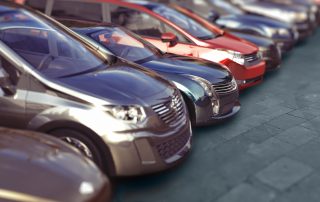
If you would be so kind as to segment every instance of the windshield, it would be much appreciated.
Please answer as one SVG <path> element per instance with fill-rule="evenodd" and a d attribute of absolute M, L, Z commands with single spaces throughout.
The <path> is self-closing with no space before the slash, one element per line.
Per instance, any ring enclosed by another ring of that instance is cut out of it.
<path fill-rule="evenodd" d="M 129 34 L 121 29 L 117 27 L 107 27 L 102 30 L 90 34 L 89 37 L 93 39 L 97 42 L 101 44 L 117 56 L 133 62 L 138 62 L 147 58 L 153 57 L 158 51 L 154 48 Z"/>
<path fill-rule="evenodd" d="M 209 0 L 211 3 L 220 9 L 223 10 L 223 13 L 232 14 L 244 14 L 244 12 L 240 9 L 231 3 L 224 0 Z"/>
<path fill-rule="evenodd" d="M 105 58 L 99 55 L 90 49 L 75 38 L 62 30 L 52 23 L 44 18 L 40 18 L 27 11 L 19 9 L 2 10 L 0 5 L 0 40 L 13 50 L 37 70 L 46 76 L 51 78 L 55 78 L 67 76 L 95 70 L 96 69 L 105 66 Z"/>
<path fill-rule="evenodd" d="M 216 37 L 212 32 L 201 25 L 192 19 L 177 11 L 173 9 L 166 6 L 160 5 L 153 8 L 153 11 L 158 14 L 167 19 L 186 31 L 193 36 L 199 39 L 208 40 L 208 39 L 212 39 Z"/>

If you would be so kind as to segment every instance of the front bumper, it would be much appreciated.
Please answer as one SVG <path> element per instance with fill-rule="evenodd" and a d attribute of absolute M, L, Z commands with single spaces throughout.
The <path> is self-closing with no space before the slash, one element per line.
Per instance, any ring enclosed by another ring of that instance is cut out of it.
<path fill-rule="evenodd" d="M 227 120 L 232 117 L 236 115 L 240 110 L 240 102 L 235 103 L 235 104 L 228 113 L 223 114 L 215 116 L 211 116 L 207 119 L 197 123 L 197 126 L 204 126 L 216 124 L 220 123 Z M 206 114 L 205 116 L 207 116 Z"/>
<path fill-rule="evenodd" d="M 304 21 L 306 22 L 296 23 L 295 24 L 295 25 L 299 34 L 299 36 L 298 40 L 301 41 L 302 41 L 311 36 L 314 32 L 316 28 L 316 26 L 312 23 L 314 22 L 308 21 Z"/>
<path fill-rule="evenodd" d="M 266 70 L 269 71 L 275 70 L 279 68 L 281 63 L 281 51 L 278 47 L 274 46 L 273 46 L 269 48 L 264 50 L 261 50 L 261 53 L 262 59 L 266 61 Z"/>
<path fill-rule="evenodd" d="M 273 39 L 273 40 L 278 48 L 280 51 L 281 49 L 281 55 L 285 54 L 289 52 L 293 49 L 295 44 L 296 44 L 297 41 L 294 38 L 290 39 L 285 38 L 285 39 L 280 38 L 277 38 Z"/>
<path fill-rule="evenodd" d="M 262 61 L 258 63 L 250 66 L 245 67 L 238 64 L 230 60 L 228 60 L 221 63 L 225 64 L 228 67 L 234 76 L 238 83 L 238 86 L 240 90 L 254 86 L 262 82 L 264 73 L 265 73 L 266 69 L 266 65 L 265 61 L 261 60 Z"/>
<path fill-rule="evenodd" d="M 178 131 L 169 128 L 166 133 L 158 131 L 153 132 L 141 131 L 131 132 L 130 134 L 138 137 L 131 141 L 114 144 L 108 144 L 111 154 L 115 171 L 114 176 L 134 176 L 154 173 L 166 170 L 180 163 L 187 155 L 191 148 L 192 130 L 190 121 L 188 120 L 180 127 Z"/>
<path fill-rule="evenodd" d="M 218 114 L 214 116 L 211 101 L 209 98 L 195 102 L 196 126 L 200 126 L 216 124 L 220 122 L 228 119 L 232 117 L 238 113 L 240 109 L 240 104 L 238 100 L 239 96 L 239 92 L 238 90 L 234 90 L 234 91 L 226 93 L 217 93 L 217 97 L 219 100 L 219 105 L 220 105 Z"/>

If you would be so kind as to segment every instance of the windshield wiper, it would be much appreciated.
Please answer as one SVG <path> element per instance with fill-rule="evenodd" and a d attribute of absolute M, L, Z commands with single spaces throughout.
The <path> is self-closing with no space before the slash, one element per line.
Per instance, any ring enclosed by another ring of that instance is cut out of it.
<path fill-rule="evenodd" d="M 216 36 L 210 35 L 206 35 L 208 36 L 204 36 L 198 37 L 198 39 L 205 40 L 209 40 L 214 38 Z"/>
<path fill-rule="evenodd" d="M 90 68 L 88 69 L 83 71 L 77 72 L 70 74 L 58 77 L 61 78 L 65 78 L 72 77 L 80 75 L 89 73 L 98 71 L 99 70 L 105 69 L 107 65 L 105 63 L 101 63 L 103 64 L 96 66 L 98 67 Z"/>

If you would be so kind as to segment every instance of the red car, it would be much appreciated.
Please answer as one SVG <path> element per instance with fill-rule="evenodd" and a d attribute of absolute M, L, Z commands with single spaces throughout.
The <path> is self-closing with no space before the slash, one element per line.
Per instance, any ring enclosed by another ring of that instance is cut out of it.
<path fill-rule="evenodd" d="M 200 24 L 181 13 L 163 4 L 144 1 L 132 1 L 128 2 L 115 0 L 93 0 L 89 2 L 84 0 L 75 0 L 71 1 L 65 0 L 58 0 L 53 3 L 52 13 L 47 13 L 56 18 L 69 19 L 67 18 L 85 21 L 100 22 L 110 22 L 123 26 L 132 31 L 140 35 L 163 51 L 176 54 L 204 59 L 226 65 L 231 71 L 237 80 L 240 90 L 258 84 L 263 80 L 263 76 L 265 72 L 265 63 L 260 57 L 256 46 L 229 34 L 225 34 L 222 30 L 213 31 L 206 28 Z M 44 11 L 45 5 L 45 1 L 37 0 L 28 0 L 26 3 L 37 9 Z"/>

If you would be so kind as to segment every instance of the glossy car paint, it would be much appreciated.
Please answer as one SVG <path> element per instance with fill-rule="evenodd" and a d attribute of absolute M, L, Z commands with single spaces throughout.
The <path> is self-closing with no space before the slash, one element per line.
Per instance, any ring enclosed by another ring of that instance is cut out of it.
<path fill-rule="evenodd" d="M 79 49 L 88 51 L 85 59 L 92 55 L 106 62 L 104 67 L 95 70 L 56 78 L 48 78 L 20 56 L 17 51 L 12 49 L 4 43 L 3 38 L 0 42 L 0 54 L 2 62 L 1 74 L 0 109 L 0 125 L 5 126 L 45 132 L 63 138 L 76 136 L 78 141 L 83 143 L 98 155 L 91 157 L 105 171 L 113 175 L 124 176 L 145 174 L 164 170 L 178 164 L 186 155 L 190 149 L 191 136 L 192 132 L 188 115 L 180 93 L 173 85 L 159 76 L 154 72 L 146 70 L 135 64 L 117 58 L 100 50 L 98 45 L 93 45 L 75 33 L 44 15 L 14 4 L 1 2 L 0 7 L 0 15 L 4 16 L 1 21 L 9 20 L 0 24 L 1 33 L 12 28 L 33 29 L 32 34 L 42 33 L 32 24 L 46 26 L 48 30 L 52 29 L 61 35 L 69 37 L 65 44 L 71 41 L 82 44 Z M 138 108 L 138 115 L 134 116 L 136 121 L 122 118 L 114 112 L 122 112 L 129 108 Z M 30 22 L 14 23 L 9 19 L 26 19 L 26 16 L 32 16 Z M 84 151 L 85 146 L 69 139 L 66 140 Z M 161 116 L 159 109 L 160 105 L 171 114 L 165 113 L 165 117 Z M 11 83 L 5 75 L 16 78 L 16 84 Z M 170 115 L 175 119 L 166 124 L 165 119 Z M 18 15 L 4 17 L 17 11 Z M 68 64 L 62 63 L 61 69 Z M 176 145 L 173 149 L 170 144 Z M 176 110 L 180 112 L 179 117 Z M 142 117 L 139 121 L 137 117 Z"/>
<path fill-rule="evenodd" d="M 265 62 L 258 58 L 258 48 L 254 45 L 248 42 L 246 42 L 230 35 L 224 35 L 222 30 L 214 33 L 218 35 L 216 38 L 205 40 L 198 39 L 175 24 L 151 10 L 150 7 L 159 6 L 163 4 L 152 3 L 145 1 L 136 1 L 133 3 L 121 1 L 109 0 L 97 0 L 95 1 L 90 1 L 96 6 L 100 4 L 102 9 L 102 15 L 106 7 L 112 7 L 117 6 L 121 7 L 121 12 L 124 14 L 129 13 L 125 10 L 130 9 L 133 11 L 138 11 L 149 16 L 158 22 L 174 30 L 189 41 L 188 43 L 180 42 L 172 46 L 169 42 L 164 42 L 158 37 L 143 36 L 145 39 L 160 49 L 165 52 L 204 59 L 215 62 L 218 62 L 227 66 L 237 80 L 240 90 L 258 84 L 262 81 L 265 70 Z M 66 7 L 56 7 L 54 3 L 52 6 L 48 6 L 45 13 L 59 19 L 58 10 L 63 9 L 70 9 Z M 237 52 L 246 58 L 244 65 L 238 64 L 229 58 L 234 56 L 228 52 L 233 51 Z M 102 16 L 100 22 L 108 22 L 108 17 L 113 23 L 118 24 L 114 21 L 121 19 L 114 15 L 119 14 L 111 12 L 111 16 Z M 38 0 L 27 0 L 28 4 L 40 10 L 44 11 L 45 3 L 40 5 Z M 96 20 L 92 20 L 83 16 L 84 15 L 78 14 L 81 16 L 74 16 L 71 18 L 81 18 L 81 20 L 92 21 L 96 22 Z M 85 2 L 81 0 L 78 0 L 67 3 L 72 7 L 78 2 Z M 254 58 L 253 62 L 249 62 L 247 58 Z M 145 23 L 143 22 L 134 22 L 135 25 Z M 55 2 L 66 2 L 62 0 L 59 0 Z M 129 27 L 125 27 L 132 31 L 135 31 Z M 67 16 L 63 15 L 59 17 L 65 18 Z"/>
<path fill-rule="evenodd" d="M 237 113 L 240 109 L 238 98 L 238 91 L 236 82 L 232 83 L 233 77 L 228 71 L 219 64 L 214 63 L 203 60 L 170 54 L 163 53 L 155 47 L 145 41 L 141 38 L 127 30 L 118 26 L 107 24 L 100 25 L 96 24 L 89 24 L 84 22 L 71 20 L 62 20 L 61 22 L 68 26 L 78 26 L 78 28 L 72 28 L 77 32 L 91 38 L 102 45 L 114 54 L 125 59 L 130 60 L 155 71 L 175 83 L 175 84 L 182 94 L 188 107 L 189 114 L 193 124 L 198 126 L 216 123 L 231 117 Z M 130 52 L 138 49 L 128 49 L 126 42 L 121 42 L 122 38 L 118 36 L 128 38 L 125 40 L 136 41 L 135 46 L 142 45 L 149 54 L 146 58 L 136 60 L 138 57 L 130 57 Z M 208 81 L 213 95 L 211 97 L 198 82 L 189 77 L 195 76 Z M 113 38 L 121 41 L 118 43 L 112 43 L 108 42 Z M 99 41 L 98 33 L 100 37 L 108 35 L 109 37 Z M 232 89 L 226 90 L 222 88 L 233 85 Z M 218 104 L 218 108 L 216 112 L 212 108 Z M 124 50 L 128 50 L 126 54 L 122 54 Z M 122 49 L 121 53 L 116 52 Z"/>
<path fill-rule="evenodd" d="M 234 32 L 230 33 L 228 32 L 223 33 L 226 35 L 230 35 L 230 37 L 234 37 L 235 36 L 239 37 L 239 40 L 245 40 L 244 42 L 248 41 L 256 45 L 259 49 L 260 54 L 262 58 L 262 59 L 266 61 L 266 70 L 273 70 L 278 68 L 281 62 L 281 49 L 270 40 L 266 38 L 254 36 L 254 35 L 240 33 Z M 178 5 L 172 5 L 172 7 L 183 13 L 189 17 L 193 19 L 207 28 L 213 31 L 213 32 L 217 30 L 217 27 L 200 16 L 194 13 L 188 9 L 182 7 Z"/>
<path fill-rule="evenodd" d="M 282 52 L 280 48 L 271 40 L 263 37 L 254 36 L 254 35 L 240 33 L 238 32 L 231 32 L 231 34 L 232 34 L 247 41 L 249 41 L 259 47 L 259 52 L 262 58 L 262 59 L 266 61 L 266 70 L 269 71 L 278 69 L 280 67 L 282 59 Z"/>
<path fill-rule="evenodd" d="M 318 26 L 317 25 L 320 21 L 320 9 L 316 3 L 312 0 L 263 0 L 269 2 L 274 2 L 291 6 L 292 5 L 301 5 L 308 9 L 308 12 L 310 16 L 310 19 L 316 19 L 314 26 Z"/>
<path fill-rule="evenodd" d="M 273 40 L 281 49 L 283 54 L 292 49 L 298 38 L 299 34 L 296 29 L 296 28 L 287 23 L 272 19 L 260 16 L 255 15 L 247 14 L 237 7 L 230 3 L 226 1 L 214 0 L 199 0 L 191 4 L 182 4 L 179 6 L 189 9 L 189 12 L 193 12 L 208 20 L 222 29 L 226 31 L 232 32 L 236 32 L 269 38 Z"/>
<path fill-rule="evenodd" d="M 299 5 L 290 5 L 290 6 L 278 3 L 272 2 L 268 2 L 256 0 L 226 0 L 238 6 L 246 12 L 252 14 L 268 17 L 274 19 L 292 24 L 292 25 L 296 26 L 297 30 L 299 33 L 299 40 L 305 39 L 311 35 L 314 31 L 315 27 L 314 28 L 315 20 L 309 13 L 308 9 L 303 6 Z"/>
<path fill-rule="evenodd" d="M 23 131 L 4 128 L 0 128 L 0 195 L 0 201 L 5 202 L 14 201 L 19 202 L 34 201 L 51 202 L 55 201 L 66 202 L 104 202 L 111 201 L 111 186 L 109 181 L 95 165 L 95 164 L 64 142 L 52 137 L 48 135 L 27 131 Z"/>

